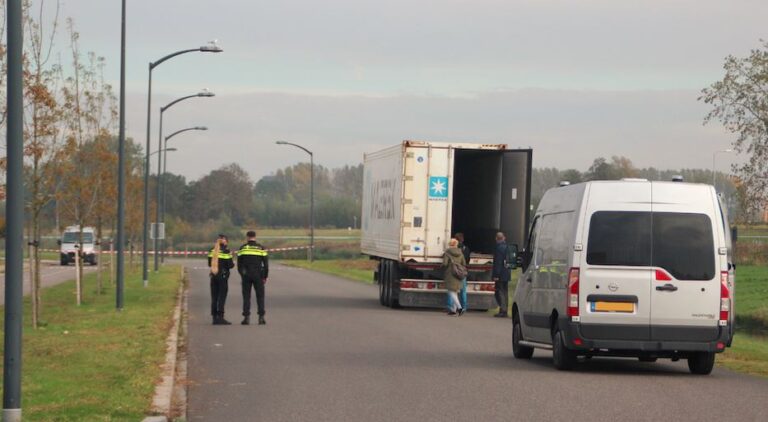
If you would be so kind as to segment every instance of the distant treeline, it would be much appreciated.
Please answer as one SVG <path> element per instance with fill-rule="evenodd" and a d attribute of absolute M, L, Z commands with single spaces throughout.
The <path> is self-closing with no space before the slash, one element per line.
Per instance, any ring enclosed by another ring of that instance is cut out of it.
<path fill-rule="evenodd" d="M 713 171 L 709 169 L 684 169 L 662 170 L 651 167 L 647 168 L 636 168 L 628 157 L 614 156 L 609 159 L 601 157 L 595 159 L 589 169 L 584 172 L 574 169 L 561 170 L 554 168 L 534 168 L 532 176 L 532 204 L 535 208 L 546 190 L 552 187 L 558 186 L 560 182 L 576 183 L 594 180 L 616 180 L 624 178 L 641 178 L 656 181 L 671 181 L 674 176 L 682 176 L 685 182 L 713 184 Z M 731 218 L 740 218 L 740 212 L 743 208 L 740 204 L 743 199 L 739 194 L 739 186 L 736 179 L 726 174 L 717 172 L 715 179 L 718 192 L 722 193 L 725 202 L 729 209 Z"/>
<path fill-rule="evenodd" d="M 308 227 L 310 210 L 310 164 L 299 164 L 280 170 L 253 183 L 246 171 L 236 164 L 229 164 L 211 172 L 198 180 L 187 183 L 183 176 L 171 175 L 167 176 L 167 212 L 168 234 L 177 240 L 192 241 L 207 239 L 218 231 L 231 232 L 241 231 L 243 227 Z M 316 165 L 314 177 L 315 195 L 315 227 L 345 228 L 359 225 L 361 208 L 363 168 L 362 164 L 331 169 Z"/>
<path fill-rule="evenodd" d="M 218 232 L 238 232 L 244 227 L 309 227 L 310 171 L 308 164 L 299 164 L 280 170 L 255 182 L 250 179 L 246 171 L 236 164 L 229 164 L 211 172 L 196 181 L 188 182 L 180 175 L 167 175 L 167 213 L 168 233 L 176 241 L 197 241 L 210 238 Z M 332 169 L 315 166 L 315 227 L 344 228 L 360 225 L 363 173 L 363 164 Z M 613 157 L 606 159 L 601 157 L 594 160 L 590 168 L 583 172 L 575 169 L 537 168 L 532 173 L 532 203 L 534 210 L 546 190 L 564 181 L 575 183 L 591 180 L 613 180 L 630 177 L 643 178 L 651 180 L 671 180 L 674 175 L 681 175 L 688 182 L 712 183 L 712 170 L 692 169 L 662 170 L 651 168 L 636 168 L 627 157 Z M 717 178 L 718 191 L 722 191 L 733 216 L 739 211 L 738 187 L 731 178 L 719 172 Z"/>

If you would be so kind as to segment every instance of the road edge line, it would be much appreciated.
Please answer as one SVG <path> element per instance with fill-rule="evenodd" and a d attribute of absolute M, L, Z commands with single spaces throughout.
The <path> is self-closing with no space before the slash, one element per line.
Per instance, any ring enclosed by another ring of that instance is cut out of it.
<path fill-rule="evenodd" d="M 179 341 L 179 331 L 181 323 L 181 318 L 183 301 L 186 283 L 186 277 L 182 277 L 178 291 L 176 303 L 173 314 L 173 323 L 166 341 L 166 355 L 164 364 L 162 366 L 162 372 L 161 381 L 156 385 L 150 412 L 150 416 L 146 417 L 142 422 L 155 422 L 166 420 L 171 413 L 176 372 Z"/>

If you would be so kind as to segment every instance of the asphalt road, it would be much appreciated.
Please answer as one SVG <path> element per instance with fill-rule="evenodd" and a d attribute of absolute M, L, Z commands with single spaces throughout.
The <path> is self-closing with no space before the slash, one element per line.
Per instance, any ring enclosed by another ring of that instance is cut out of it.
<path fill-rule="evenodd" d="M 64 266 L 60 266 L 58 262 L 50 261 L 41 262 L 42 288 L 53 286 L 67 281 L 74 280 L 76 274 L 74 265 Z M 24 295 L 28 295 L 31 290 L 29 271 L 25 264 L 24 271 Z M 0 272 L 0 304 L 5 304 L 5 274 Z M 93 271 L 98 267 L 87 265 L 83 267 L 85 273 Z"/>
<path fill-rule="evenodd" d="M 207 269 L 190 269 L 189 374 L 190 380 L 188 417 L 192 421 L 528 421 L 532 420 L 595 421 L 670 420 L 681 421 L 768 421 L 768 381 L 717 369 L 709 376 L 690 375 L 685 362 L 640 363 L 636 360 L 597 358 L 581 363 L 573 373 L 553 370 L 550 352 L 536 351 L 531 361 L 514 360 L 511 353 L 511 320 L 498 320 L 484 313 L 470 313 L 457 319 L 436 311 L 387 309 L 379 306 L 376 287 L 302 270 L 274 265 L 267 288 L 267 326 L 239 326 L 241 299 L 239 278 L 235 272 L 230 280 L 227 316 L 233 326 L 212 326 L 209 315 L 209 293 Z"/>

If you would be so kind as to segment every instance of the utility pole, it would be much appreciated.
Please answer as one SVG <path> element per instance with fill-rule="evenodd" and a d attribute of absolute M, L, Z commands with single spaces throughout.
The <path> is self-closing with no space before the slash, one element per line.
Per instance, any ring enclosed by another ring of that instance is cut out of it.
<path fill-rule="evenodd" d="M 24 215 L 23 156 L 23 89 L 22 66 L 23 44 L 22 13 L 22 0 L 6 0 L 7 24 L 7 172 L 6 221 L 7 233 L 5 247 L 6 266 L 5 271 L 4 365 L 3 370 L 3 422 L 21 422 L 21 387 L 23 292 L 23 237 Z"/>

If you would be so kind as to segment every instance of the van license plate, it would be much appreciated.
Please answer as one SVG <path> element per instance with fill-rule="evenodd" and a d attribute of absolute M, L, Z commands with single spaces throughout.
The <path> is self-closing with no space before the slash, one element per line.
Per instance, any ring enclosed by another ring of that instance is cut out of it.
<path fill-rule="evenodd" d="M 634 312 L 634 303 L 630 302 L 609 302 L 599 301 L 597 302 L 590 302 L 591 306 L 591 311 L 596 312 L 615 312 L 630 313 Z"/>

